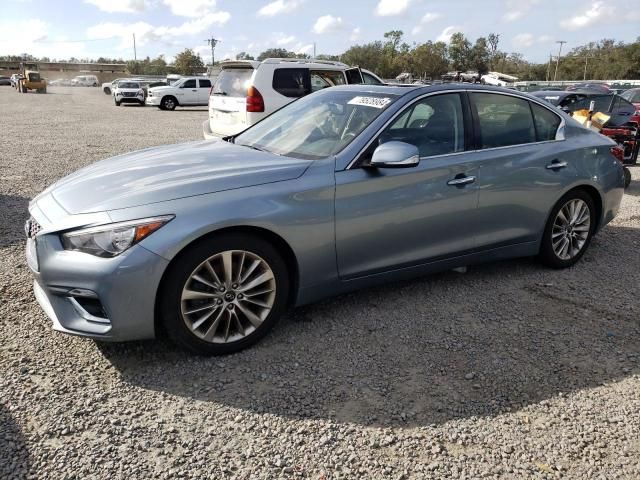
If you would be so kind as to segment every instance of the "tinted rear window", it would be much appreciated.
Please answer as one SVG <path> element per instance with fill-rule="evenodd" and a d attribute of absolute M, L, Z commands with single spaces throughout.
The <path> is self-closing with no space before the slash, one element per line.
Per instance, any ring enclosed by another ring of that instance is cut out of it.
<path fill-rule="evenodd" d="M 531 106 L 534 117 L 537 137 L 537 141 L 548 141 L 555 140 L 558 128 L 559 128 L 561 121 L 560 117 L 547 109 L 531 102 Z"/>
<path fill-rule="evenodd" d="M 209 88 L 211 87 L 211 83 L 210 80 L 206 79 L 200 79 L 199 82 L 199 87 L 202 88 Z"/>
<path fill-rule="evenodd" d="M 498 94 L 488 93 L 471 93 L 471 100 L 477 111 L 482 148 L 494 148 L 536 142 L 536 133 L 532 114 L 528 101 L 521 98 Z"/>
<path fill-rule="evenodd" d="M 311 92 L 311 82 L 309 69 L 303 68 L 283 68 L 274 70 L 272 86 L 275 91 L 285 96 L 296 98 L 304 96 Z"/>
<path fill-rule="evenodd" d="M 228 69 L 223 69 L 220 73 L 215 82 L 212 94 L 224 95 L 234 97 L 245 97 L 247 93 L 247 89 L 254 70 L 252 69 L 238 68 L 232 68 Z"/>

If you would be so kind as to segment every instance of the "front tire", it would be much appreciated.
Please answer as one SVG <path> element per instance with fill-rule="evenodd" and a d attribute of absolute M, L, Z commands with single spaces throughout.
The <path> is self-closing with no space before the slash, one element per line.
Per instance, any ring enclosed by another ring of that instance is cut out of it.
<path fill-rule="evenodd" d="M 121 104 L 122 103 L 116 100 L 114 100 L 115 106 L 118 106 L 118 108 Z"/>
<path fill-rule="evenodd" d="M 575 190 L 562 197 L 551 211 L 543 236 L 539 257 L 542 262 L 549 267 L 558 269 L 570 267 L 580 260 L 588 248 L 596 228 L 597 219 L 595 205 L 591 196 L 583 190 Z"/>
<path fill-rule="evenodd" d="M 159 314 L 169 336 L 175 343 L 196 353 L 204 355 L 218 355 L 232 353 L 250 346 L 266 335 L 286 309 L 289 292 L 289 276 L 285 262 L 273 245 L 262 239 L 242 234 L 223 234 L 216 237 L 204 239 L 186 250 L 170 265 L 158 294 Z"/>
<path fill-rule="evenodd" d="M 177 101 L 172 97 L 164 97 L 161 102 L 161 106 L 163 110 L 167 110 L 174 111 L 177 105 Z"/>

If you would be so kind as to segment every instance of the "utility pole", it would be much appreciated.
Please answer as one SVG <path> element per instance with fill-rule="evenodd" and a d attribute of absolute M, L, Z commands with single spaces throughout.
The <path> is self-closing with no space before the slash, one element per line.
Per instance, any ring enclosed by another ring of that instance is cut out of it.
<path fill-rule="evenodd" d="M 550 79 L 550 74 L 552 59 L 552 55 L 550 52 L 548 66 L 547 70 L 546 79 L 547 83 Z"/>
<path fill-rule="evenodd" d="M 590 56 L 586 56 L 586 55 L 584 56 L 585 62 L 583 77 L 583 80 L 586 80 L 587 71 L 588 61 L 589 58 L 593 58 Z"/>
<path fill-rule="evenodd" d="M 316 42 L 314 42 L 313 45 L 313 59 L 317 58 L 316 57 Z"/>
<path fill-rule="evenodd" d="M 212 37 L 208 39 L 206 39 L 206 40 L 208 44 L 211 48 L 211 58 L 212 56 L 211 63 L 212 68 L 214 64 L 214 54 L 215 48 L 218 43 L 220 43 L 220 40 Z"/>
<path fill-rule="evenodd" d="M 133 33 L 133 38 L 134 56 L 134 62 L 137 62 L 137 58 L 136 43 L 135 33 Z"/>
<path fill-rule="evenodd" d="M 563 40 L 559 41 L 555 41 L 560 45 L 559 47 L 559 51 L 556 63 L 556 66 L 554 76 L 554 82 L 556 81 L 557 77 L 557 75 L 562 48 L 565 43 L 567 43 L 567 41 L 561 41 Z"/>

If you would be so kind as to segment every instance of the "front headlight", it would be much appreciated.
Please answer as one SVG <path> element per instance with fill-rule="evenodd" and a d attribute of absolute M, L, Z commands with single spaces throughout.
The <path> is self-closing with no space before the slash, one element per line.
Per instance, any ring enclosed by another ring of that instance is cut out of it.
<path fill-rule="evenodd" d="M 68 232 L 61 235 L 61 239 L 64 249 L 82 252 L 105 258 L 115 257 L 150 235 L 174 218 L 174 214 L 162 216 L 104 225 Z"/>

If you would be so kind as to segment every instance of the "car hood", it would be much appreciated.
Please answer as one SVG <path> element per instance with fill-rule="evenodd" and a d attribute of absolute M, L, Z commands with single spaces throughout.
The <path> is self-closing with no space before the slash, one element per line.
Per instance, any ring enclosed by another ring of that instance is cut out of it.
<path fill-rule="evenodd" d="M 154 92 L 160 92 L 165 91 L 174 90 L 177 88 L 169 85 L 165 85 L 167 86 L 160 86 L 149 88 L 149 91 Z"/>
<path fill-rule="evenodd" d="M 312 161 L 281 156 L 223 142 L 198 141 L 190 143 L 151 148 L 118 156 L 101 161 L 84 168 L 62 179 L 43 192 L 35 201 L 49 194 L 70 214 L 91 213 L 126 208 L 187 197 L 293 179 L 301 176 Z"/>

